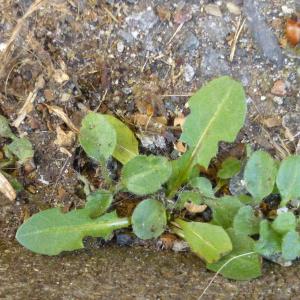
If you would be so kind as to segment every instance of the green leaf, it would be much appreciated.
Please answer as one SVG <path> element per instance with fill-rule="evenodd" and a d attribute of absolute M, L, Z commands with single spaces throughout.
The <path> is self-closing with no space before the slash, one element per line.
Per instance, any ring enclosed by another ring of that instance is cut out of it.
<path fill-rule="evenodd" d="M 283 206 L 287 204 L 292 199 L 300 198 L 300 156 L 298 155 L 296 156 L 290 156 L 284 159 L 281 163 L 277 176 L 276 183 L 282 197 L 281 205 Z"/>
<path fill-rule="evenodd" d="M 16 138 L 16 137 L 11 130 L 9 124 L 8 120 L 4 117 L 5 116 L 0 115 L 0 137 L 10 138 L 12 139 Z"/>
<path fill-rule="evenodd" d="M 229 228 L 233 226 L 232 225 L 234 217 L 243 205 L 238 199 L 237 197 L 231 196 L 225 196 L 219 199 L 208 201 L 206 199 L 205 203 L 212 209 L 213 213 L 213 218 L 212 223 L 215 224 L 219 225 L 225 228 Z"/>
<path fill-rule="evenodd" d="M 224 229 L 220 226 L 213 225 L 208 223 L 194 222 L 186 222 L 180 219 L 176 219 L 175 222 L 179 225 L 183 232 L 184 238 L 188 243 L 191 248 L 191 250 L 208 263 L 212 263 L 217 261 L 232 250 L 232 246 L 231 241 L 228 235 Z"/>
<path fill-rule="evenodd" d="M 70 251 L 83 248 L 84 246 L 82 240 L 85 236 L 98 237 L 102 237 L 106 239 L 112 234 L 113 230 L 130 226 L 128 218 L 119 218 L 115 212 L 107 213 L 99 218 L 93 219 L 89 217 L 89 210 L 83 209 L 74 210 L 65 214 L 58 208 L 52 208 L 34 215 L 24 223 L 22 225 L 18 230 L 16 236 L 17 241 L 31 251 L 42 254 L 51 255 L 56 255 L 64 251 Z"/>
<path fill-rule="evenodd" d="M 272 229 L 268 221 L 263 219 L 260 223 L 260 233 L 259 231 L 260 236 L 258 241 L 256 242 L 255 251 L 260 254 L 264 256 L 269 257 L 275 254 L 277 254 L 281 252 L 281 236 Z"/>
<path fill-rule="evenodd" d="M 205 196 L 214 198 L 214 193 L 213 191 L 211 182 L 206 178 L 204 177 L 196 177 L 190 180 L 190 185 L 194 188 L 198 190 L 199 190 L 199 192 Z"/>
<path fill-rule="evenodd" d="M 80 129 L 79 138 L 80 143 L 87 155 L 99 162 L 106 160 L 112 155 L 116 147 L 117 141 L 117 137 L 114 128 L 107 120 L 103 115 L 91 112 L 92 113 L 88 113 L 82 121 L 82 125 Z"/>
<path fill-rule="evenodd" d="M 300 240 L 299 233 L 293 230 L 291 230 L 284 235 L 282 242 L 282 257 L 286 260 L 293 260 L 300 256 Z"/>
<path fill-rule="evenodd" d="M 271 226 L 277 233 L 281 234 L 285 234 L 290 231 L 293 230 L 297 229 L 296 228 L 297 223 L 295 215 L 291 212 L 283 212 L 278 215 L 272 223 Z"/>
<path fill-rule="evenodd" d="M 13 142 L 7 146 L 8 150 L 11 152 L 19 159 L 20 163 L 24 163 L 25 162 L 29 159 L 33 157 L 34 153 L 32 146 L 32 145 L 28 139 L 24 138 L 15 138 Z"/>
<path fill-rule="evenodd" d="M 199 204 L 203 203 L 201 196 L 198 192 L 188 191 L 184 191 L 178 194 L 178 200 L 176 201 L 175 208 L 179 210 L 182 210 L 187 202 L 191 202 L 191 203 L 199 205 Z"/>
<path fill-rule="evenodd" d="M 113 200 L 113 196 L 110 191 L 104 190 L 96 190 L 88 195 L 87 200 L 85 207 L 86 210 L 89 210 L 89 214 L 91 218 L 97 217 L 105 213 L 110 206 Z"/>
<path fill-rule="evenodd" d="M 253 252 L 254 247 L 255 243 L 251 238 L 241 234 L 236 233 L 233 229 L 228 229 L 227 231 L 233 244 L 233 248 L 232 252 L 217 262 L 212 264 L 208 264 L 207 267 L 210 270 L 217 272 L 219 271 L 223 276 L 230 279 L 239 280 L 248 280 L 253 279 L 258 277 L 262 275 L 261 266 L 261 260 L 258 254 L 254 253 L 247 255 L 245 254 Z"/>
<path fill-rule="evenodd" d="M 138 142 L 133 133 L 125 124 L 113 116 L 109 115 L 104 115 L 104 117 L 113 127 L 116 133 L 116 147 L 113 152 L 112 156 L 123 164 L 125 164 L 130 160 L 139 154 L 138 146 Z"/>
<path fill-rule="evenodd" d="M 170 192 L 171 196 L 187 179 L 193 167 L 197 164 L 207 168 L 211 158 L 216 155 L 219 141 L 233 142 L 244 123 L 246 112 L 246 104 L 244 91 L 242 85 L 238 82 L 226 76 L 211 81 L 192 96 L 188 102 L 191 112 L 187 117 L 183 126 L 183 132 L 181 136 L 181 141 L 186 142 L 190 148 L 191 152 L 184 166 L 172 186 L 172 191 Z"/>
<path fill-rule="evenodd" d="M 132 216 L 132 222 L 133 232 L 140 238 L 144 240 L 149 239 L 156 238 L 164 232 L 166 227 L 167 221 L 166 211 L 162 203 L 156 200 L 150 199 L 146 199 L 139 203 L 135 209 Z"/>
<path fill-rule="evenodd" d="M 171 174 L 172 170 L 171 164 L 166 158 L 159 156 L 152 156 L 154 155 L 147 156 L 143 155 L 139 155 L 131 160 L 123 167 L 122 172 L 121 178 L 122 182 L 127 189 L 131 192 L 137 195 L 144 195 L 151 194 L 159 190 L 163 184 L 167 181 Z"/>
<path fill-rule="evenodd" d="M 253 235 L 259 233 L 259 224 L 260 220 L 259 218 L 255 216 L 253 209 L 251 206 L 244 206 L 246 207 L 241 207 L 237 213 L 234 217 L 233 223 L 233 227 L 236 233 L 246 235 Z"/>
<path fill-rule="evenodd" d="M 241 168 L 241 162 L 237 159 L 233 157 L 229 157 L 223 162 L 220 169 L 217 174 L 218 177 L 222 179 L 227 179 L 231 178 L 235 175 L 240 172 Z"/>
<path fill-rule="evenodd" d="M 251 156 L 246 165 L 244 173 L 244 177 L 247 189 L 255 199 L 258 204 L 264 197 L 265 197 L 272 193 L 274 187 L 277 170 L 276 163 L 273 159 L 267 152 L 261 151 L 255 151 Z"/>

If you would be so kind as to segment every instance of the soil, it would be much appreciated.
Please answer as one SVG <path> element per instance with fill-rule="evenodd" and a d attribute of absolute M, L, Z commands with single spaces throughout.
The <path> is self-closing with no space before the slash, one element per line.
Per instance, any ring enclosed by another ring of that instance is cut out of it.
<path fill-rule="evenodd" d="M 10 171 L 25 187 L 13 204 L 0 196 L 0 280 L 0 298 L 9 299 L 116 299 L 197 299 L 212 276 L 204 267 L 200 260 L 190 253 L 156 252 L 152 244 L 118 248 L 113 241 L 103 246 L 95 242 L 86 250 L 51 258 L 32 254 L 16 244 L 14 237 L 16 230 L 25 218 L 47 207 L 60 206 L 70 209 L 83 205 L 85 201 L 83 190 L 84 185 L 78 174 L 86 176 L 97 189 L 103 184 L 97 166 L 86 158 L 72 137 L 82 118 L 88 110 L 113 114 L 129 125 L 141 141 L 140 152 L 162 154 L 174 159 L 179 153 L 173 148 L 181 132 L 173 126 L 175 117 L 188 114 L 185 104 L 191 94 L 212 78 L 222 75 L 229 75 L 242 82 L 247 95 L 248 111 L 246 124 L 239 136 L 236 145 L 250 143 L 253 149 L 263 148 L 280 160 L 290 153 L 300 152 L 299 48 L 290 46 L 285 36 L 285 21 L 297 13 L 293 0 L 254 1 L 262 26 L 255 28 L 249 20 L 251 9 L 245 9 L 247 1 L 221 1 L 101 0 L 35 1 L 36 7 L 32 0 L 0 0 L 0 112 L 13 123 L 20 115 L 20 109 L 33 93 L 33 103 L 29 105 L 22 121 L 14 127 L 16 133 L 29 138 L 35 150 L 34 162 Z M 234 282 L 218 277 L 207 295 L 207 299 L 297 299 L 299 292 L 299 266 L 296 262 L 290 269 L 265 262 L 263 278 L 248 282 Z M 232 61 L 233 39 L 238 27 L 247 16 L 238 40 Z M 119 164 L 112 160 L 111 168 L 118 177 Z M 124 194 L 122 202 L 130 203 L 135 200 Z M 220 145 L 221 153 L 228 151 L 228 145 Z M 56 113 L 58 109 L 66 115 L 67 119 Z M 1 148 L 8 140 L 0 139 Z M 60 128 L 65 135 L 58 138 Z"/>

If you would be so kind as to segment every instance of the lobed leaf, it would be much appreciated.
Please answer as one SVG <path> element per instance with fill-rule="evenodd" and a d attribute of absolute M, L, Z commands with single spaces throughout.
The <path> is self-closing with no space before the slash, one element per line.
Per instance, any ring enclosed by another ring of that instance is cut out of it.
<path fill-rule="evenodd" d="M 176 219 L 175 222 L 179 225 L 183 232 L 184 238 L 188 243 L 191 248 L 191 250 L 208 263 L 212 263 L 217 261 L 232 250 L 232 244 L 230 238 L 224 229 L 220 226 L 213 225 L 208 223 L 192 222 L 187 222 L 180 219 Z"/>
<path fill-rule="evenodd" d="M 151 194 L 159 190 L 163 184 L 167 181 L 171 174 L 172 168 L 170 163 L 165 157 L 150 155 L 151 156 L 139 155 L 134 158 L 127 163 L 123 168 L 121 178 L 122 182 L 127 189 L 131 192 L 137 195 L 144 195 Z"/>
<path fill-rule="evenodd" d="M 300 198 L 300 155 L 293 155 L 295 156 L 290 156 L 286 158 L 281 162 L 277 176 L 276 181 L 277 186 L 282 197 L 281 205 L 283 206 L 287 204 L 292 199 Z"/>
<path fill-rule="evenodd" d="M 125 124 L 113 116 L 109 115 L 103 115 L 106 120 L 112 125 L 116 133 L 116 146 L 112 155 L 112 156 L 123 164 L 125 164 L 130 160 L 139 154 L 138 146 L 138 142 L 133 133 Z"/>
<path fill-rule="evenodd" d="M 56 255 L 64 251 L 70 251 L 83 248 L 84 247 L 82 239 L 87 236 L 108 238 L 112 234 L 113 230 L 130 226 L 128 218 L 119 218 L 115 212 L 108 213 L 99 217 L 101 218 L 92 219 L 89 214 L 89 210 L 83 209 L 74 210 L 65 214 L 58 208 L 51 208 L 34 215 L 20 226 L 16 234 L 16 238 L 18 242 L 31 251 L 42 254 L 51 255 Z"/>
<path fill-rule="evenodd" d="M 112 155 L 116 147 L 117 141 L 116 131 L 115 131 L 113 126 L 107 121 L 107 118 L 100 114 L 91 112 L 86 115 L 82 121 L 82 125 L 80 129 L 79 138 L 80 143 L 87 155 L 99 162 L 106 160 Z"/>
<path fill-rule="evenodd" d="M 253 279 L 258 277 L 262 275 L 261 264 L 261 260 L 258 254 L 252 253 L 253 251 L 255 243 L 250 237 L 238 233 L 232 229 L 228 229 L 227 232 L 232 242 L 233 246 L 233 250 L 229 254 L 222 258 L 218 262 L 211 264 L 207 264 L 207 269 L 217 272 L 220 270 L 220 274 L 227 278 L 237 280 L 248 280 Z M 248 253 L 252 254 L 244 255 Z"/>
<path fill-rule="evenodd" d="M 244 173 L 244 177 L 247 188 L 258 204 L 261 200 L 265 197 L 272 193 L 274 186 L 277 172 L 277 168 L 276 163 L 273 159 L 267 152 L 263 151 L 255 151 L 251 156 L 246 165 Z"/>
<path fill-rule="evenodd" d="M 133 232 L 140 238 L 144 240 L 154 238 L 156 238 L 164 232 L 166 227 L 167 222 L 166 211 L 162 203 L 156 200 L 150 199 L 146 199 L 139 203 L 135 209 L 132 216 L 132 224 Z"/>

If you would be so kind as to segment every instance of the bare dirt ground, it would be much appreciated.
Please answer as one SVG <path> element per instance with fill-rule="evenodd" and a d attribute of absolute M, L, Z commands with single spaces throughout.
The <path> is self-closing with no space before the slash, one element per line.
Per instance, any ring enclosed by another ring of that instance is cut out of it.
<path fill-rule="evenodd" d="M 142 152 L 163 154 L 171 158 L 177 155 L 174 145 L 179 135 L 178 129 L 174 127 L 174 118 L 188 113 L 184 106 L 189 96 L 208 80 L 221 75 L 229 75 L 242 82 L 247 95 L 248 111 L 247 122 L 238 139 L 239 144 L 249 142 L 253 148 L 263 148 L 279 159 L 300 150 L 299 48 L 290 48 L 285 36 L 285 21 L 297 12 L 295 2 L 290 0 L 247 1 L 238 0 L 226 1 L 98 0 L 39 1 L 23 0 L 1 0 L 0 5 L 0 113 L 8 118 L 18 134 L 27 136 L 33 144 L 35 152 L 34 164 L 10 171 L 24 184 L 25 190 L 18 194 L 15 204 L 0 198 L 0 237 L 3 241 L 3 261 L 0 276 L 2 281 L 0 295 L 5 299 L 41 299 L 47 296 L 64 299 L 133 299 L 174 299 L 196 299 L 212 274 L 201 268 L 201 262 L 190 254 L 150 253 L 151 260 L 137 248 L 105 248 L 95 251 L 52 258 L 38 257 L 30 254 L 13 243 L 15 231 L 25 217 L 45 208 L 58 205 L 72 208 L 84 204 L 83 183 L 78 177 L 78 172 L 89 178 L 95 187 L 101 186 L 97 166 L 86 160 L 75 141 L 76 130 L 87 110 L 113 114 L 129 125 L 140 139 Z M 210 299 L 297 299 L 298 264 L 289 269 L 267 264 L 264 277 L 249 283 L 235 283 L 219 278 Z M 103 271 L 114 275 L 118 268 L 123 271 L 116 277 L 103 278 Z M 144 273 L 144 266 L 150 283 L 132 274 Z M 58 276 L 59 292 L 55 287 L 52 271 Z M 101 278 L 109 285 L 101 295 Z M 83 279 L 80 283 L 76 278 L 81 266 Z M 138 292 L 143 283 L 154 287 Z M 77 287 L 78 294 L 71 290 L 72 279 Z M 160 273 L 161 264 L 166 264 L 166 274 Z M 112 161 L 112 168 L 118 169 L 118 165 Z M 7 142 L 0 139 L 0 148 Z M 36 274 L 42 276 L 38 284 Z M 85 287 L 82 282 L 89 282 Z"/>

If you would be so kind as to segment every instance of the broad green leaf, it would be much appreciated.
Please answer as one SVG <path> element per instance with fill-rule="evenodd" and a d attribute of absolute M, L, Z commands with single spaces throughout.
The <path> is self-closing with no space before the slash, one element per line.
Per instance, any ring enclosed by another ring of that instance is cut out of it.
<path fill-rule="evenodd" d="M 293 230 L 297 229 L 296 228 L 297 223 L 295 215 L 291 212 L 285 212 L 279 214 L 272 223 L 271 226 L 277 233 L 281 234 L 285 234 L 290 231 Z"/>
<path fill-rule="evenodd" d="M 10 138 L 12 139 L 16 138 L 16 137 L 11 130 L 9 124 L 8 120 L 4 117 L 5 116 L 0 115 L 0 137 Z"/>
<path fill-rule="evenodd" d="M 138 146 L 138 142 L 133 133 L 125 124 L 113 116 L 109 115 L 104 115 L 104 117 L 113 127 L 115 129 L 117 142 L 116 144 L 116 148 L 114 149 L 113 156 L 115 158 L 123 164 L 125 164 L 130 160 L 139 154 Z"/>
<path fill-rule="evenodd" d="M 203 195 L 209 197 L 214 197 L 214 193 L 213 191 L 211 182 L 206 178 L 204 177 L 194 177 L 194 178 L 190 180 L 190 185 L 194 188 L 198 190 Z"/>
<path fill-rule="evenodd" d="M 286 260 L 293 260 L 300 256 L 300 240 L 299 233 L 293 230 L 291 230 L 284 235 L 282 242 L 282 257 Z"/>
<path fill-rule="evenodd" d="M 240 172 L 241 168 L 241 161 L 233 157 L 229 157 L 223 162 L 220 169 L 217 174 L 218 177 L 222 179 L 227 179 L 231 178 L 235 175 Z"/>
<path fill-rule="evenodd" d="M 212 263 L 217 261 L 232 250 L 232 244 L 230 239 L 228 235 L 224 229 L 220 226 L 213 225 L 208 223 L 194 222 L 187 222 L 180 219 L 176 219 L 175 222 L 179 225 L 183 232 L 184 238 L 188 243 L 191 248 L 191 250 L 208 263 Z"/>
<path fill-rule="evenodd" d="M 96 190 L 88 195 L 87 200 L 85 207 L 86 210 L 89 210 L 89 214 L 92 218 L 97 217 L 105 213 L 110 206 L 113 200 L 113 196 L 110 191 L 104 190 Z"/>
<path fill-rule="evenodd" d="M 26 162 L 29 159 L 33 157 L 34 153 L 32 146 L 32 145 L 28 139 L 24 138 L 15 138 L 13 142 L 7 146 L 8 150 L 14 154 L 19 160 L 22 163 Z"/>
<path fill-rule="evenodd" d="M 207 267 L 210 270 L 217 272 L 220 270 L 220 274 L 227 278 L 237 280 L 248 280 L 253 279 L 258 277 L 262 275 L 261 266 L 261 260 L 258 254 L 254 253 L 247 255 L 245 254 L 253 252 L 254 247 L 255 243 L 251 238 L 241 234 L 236 233 L 233 229 L 228 229 L 227 232 L 232 242 L 233 246 L 233 250 L 227 255 L 217 262 L 212 264 L 208 264 Z"/>
<path fill-rule="evenodd" d="M 205 203 L 211 208 L 213 212 L 213 218 L 212 223 L 218 225 L 219 225 L 226 229 L 232 227 L 232 225 L 234 217 L 243 205 L 238 199 L 237 197 L 231 196 L 225 196 L 219 199 L 207 201 L 206 199 Z"/>
<path fill-rule="evenodd" d="M 90 112 L 92 113 L 88 113 L 82 121 L 82 125 L 80 129 L 79 138 L 80 143 L 87 155 L 99 162 L 106 160 L 112 155 L 116 147 L 117 141 L 117 136 L 113 126 L 111 125 L 103 115 L 96 113 Z"/>
<path fill-rule="evenodd" d="M 290 156 L 284 159 L 281 163 L 277 176 L 276 183 L 282 197 L 281 205 L 283 206 L 287 204 L 292 199 L 300 198 L 300 155 L 295 156 Z"/>
<path fill-rule="evenodd" d="M 166 227 L 167 221 L 166 211 L 162 203 L 156 200 L 151 199 L 147 199 L 139 203 L 135 209 L 132 216 L 132 222 L 133 232 L 140 238 L 144 240 L 149 239 L 156 238 L 164 232 Z"/>
<path fill-rule="evenodd" d="M 189 202 L 199 205 L 199 204 L 203 203 L 201 196 L 198 192 L 188 191 L 184 191 L 178 194 L 178 200 L 176 201 L 175 208 L 179 210 L 183 209 L 184 208 L 186 203 Z"/>
<path fill-rule="evenodd" d="M 261 151 L 255 151 L 251 156 L 246 165 L 244 173 L 244 177 L 247 189 L 255 199 L 258 204 L 264 197 L 265 197 L 272 193 L 274 187 L 277 170 L 276 163 L 273 159 L 267 152 Z"/>
<path fill-rule="evenodd" d="M 197 164 L 207 168 L 212 158 L 216 155 L 219 141 L 233 142 L 244 123 L 246 112 L 246 107 L 245 94 L 242 85 L 238 82 L 227 76 L 215 79 L 211 81 L 192 96 L 188 102 L 191 112 L 187 117 L 183 126 L 183 132 L 180 139 L 188 144 L 191 153 L 188 158 L 184 167 L 173 183 L 171 194 L 176 190 L 187 180 L 192 169 Z"/>
<path fill-rule="evenodd" d="M 130 226 L 128 218 L 119 218 L 115 212 L 107 213 L 96 219 L 92 219 L 89 215 L 89 211 L 85 209 L 79 209 L 63 214 L 59 208 L 51 208 L 34 215 L 24 223 L 22 225 L 18 230 L 16 236 L 17 241 L 31 251 L 42 254 L 51 255 L 56 255 L 64 251 L 69 251 L 83 248 L 84 246 L 82 240 L 85 236 L 98 237 L 102 237 L 106 239 L 112 234 L 113 230 Z"/>
<path fill-rule="evenodd" d="M 151 155 L 149 156 L 142 155 L 138 155 L 127 163 L 123 168 L 121 178 L 122 182 L 127 189 L 131 192 L 137 195 L 144 195 L 151 194 L 159 190 L 163 184 L 167 181 L 171 174 L 172 168 L 170 163 L 165 157 Z"/>
<path fill-rule="evenodd" d="M 255 216 L 253 208 L 250 206 L 244 206 L 243 208 L 242 206 L 234 217 L 233 224 L 233 228 L 237 234 L 249 235 L 253 235 L 259 233 L 259 224 L 260 220 L 259 218 Z"/>
<path fill-rule="evenodd" d="M 281 236 L 272 229 L 268 221 L 263 219 L 260 223 L 260 233 L 259 231 L 260 236 L 258 241 L 256 242 L 255 251 L 260 254 L 264 256 L 269 257 L 275 254 L 277 254 L 281 252 Z"/>

